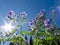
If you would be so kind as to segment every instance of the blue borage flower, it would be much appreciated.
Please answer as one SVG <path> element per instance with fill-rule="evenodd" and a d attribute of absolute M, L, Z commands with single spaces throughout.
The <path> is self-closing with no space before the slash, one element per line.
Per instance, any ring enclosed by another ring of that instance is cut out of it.
<path fill-rule="evenodd" d="M 40 15 L 45 14 L 45 9 L 41 9 L 43 10 L 40 10 Z"/>
<path fill-rule="evenodd" d="M 44 26 L 49 27 L 50 27 L 51 20 L 50 19 L 46 19 L 45 21 L 44 19 Z"/>
<path fill-rule="evenodd" d="M 11 15 L 15 13 L 13 12 L 15 11 L 11 10 L 10 11 L 8 14 Z"/>
<path fill-rule="evenodd" d="M 55 15 L 55 10 L 51 10 L 50 14 L 53 15 Z"/>
<path fill-rule="evenodd" d="M 29 25 L 30 27 L 34 25 L 35 21 L 34 23 L 34 20 L 33 20 L 29 22 Z"/>
<path fill-rule="evenodd" d="M 20 16 L 21 15 L 23 17 L 27 16 L 27 14 L 25 11 L 21 12 Z"/>

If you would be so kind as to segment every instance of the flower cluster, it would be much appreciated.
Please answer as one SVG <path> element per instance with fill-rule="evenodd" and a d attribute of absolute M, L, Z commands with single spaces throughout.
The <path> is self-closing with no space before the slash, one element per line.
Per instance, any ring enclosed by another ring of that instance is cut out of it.
<path fill-rule="evenodd" d="M 26 19 L 27 13 L 24 11 L 20 13 L 20 15 L 22 18 L 22 22 L 26 21 Z"/>
<path fill-rule="evenodd" d="M 8 14 L 7 19 L 8 17 L 11 21 L 13 19 L 12 15 L 14 15 L 14 11 L 11 10 Z"/>
<path fill-rule="evenodd" d="M 52 45 L 50 44 L 50 40 L 53 43 L 52 41 L 56 40 L 57 39 L 57 35 L 59 35 L 60 36 L 60 34 L 57 27 L 56 27 L 56 20 L 54 20 L 55 16 L 56 15 L 55 10 L 53 10 L 51 11 L 51 18 L 50 17 L 48 18 L 48 17 L 46 17 L 46 15 L 45 15 L 45 10 L 43 9 L 43 10 L 40 10 L 40 13 L 37 14 L 36 18 L 34 20 L 32 20 L 29 22 L 29 27 L 31 30 L 34 30 L 34 31 L 31 31 L 31 35 L 33 35 L 34 36 L 34 45 Z M 55 22 L 55 24 L 52 23 Z M 57 43 L 57 41 L 54 42 L 54 43 L 56 42 Z M 47 41 L 46 43 L 45 41 Z M 37 44 L 36 42 L 38 42 Z M 41 41 L 41 40 L 43 40 Z M 60 30 L 60 29 L 59 30 Z M 31 43 L 32 43 L 32 42 Z M 40 42 L 41 42 L 41 43 Z M 40 44 L 39 44 L 40 43 Z M 32 45 L 32 44 L 31 45 Z M 54 45 L 55 45 L 55 44 Z"/>
<path fill-rule="evenodd" d="M 40 25 L 44 23 L 45 17 L 45 9 L 40 10 L 40 13 L 37 14 L 36 18 L 30 21 L 29 24 L 31 30 L 33 30 L 37 28 L 38 29 Z"/>
<path fill-rule="evenodd" d="M 50 28 L 48 27 L 51 27 L 52 23 L 51 25 L 51 20 L 53 19 L 46 18 L 45 11 L 45 9 L 41 9 L 43 10 L 40 10 L 40 14 L 39 12 L 35 19 L 29 22 L 29 26 L 32 27 L 34 27 L 40 30 L 42 29 L 40 29 L 42 25 L 43 26 Z M 53 16 L 55 14 L 55 10 L 52 10 L 51 13 Z M 30 28 L 33 30 L 35 28 Z"/>

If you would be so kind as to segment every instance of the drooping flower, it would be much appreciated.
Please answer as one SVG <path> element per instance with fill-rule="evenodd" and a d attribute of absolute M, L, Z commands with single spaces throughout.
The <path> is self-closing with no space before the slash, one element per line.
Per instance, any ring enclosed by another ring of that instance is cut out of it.
<path fill-rule="evenodd" d="M 25 11 L 21 12 L 20 16 L 21 15 L 23 17 L 27 16 L 27 14 Z"/>
<path fill-rule="evenodd" d="M 30 27 L 34 25 L 35 23 L 33 19 L 29 22 L 29 25 Z"/>
<path fill-rule="evenodd" d="M 49 13 L 52 15 L 55 15 L 55 10 L 53 10 Z"/>
<path fill-rule="evenodd" d="M 24 11 L 20 13 L 20 15 L 22 18 L 22 22 L 25 22 L 26 20 L 27 13 Z"/>
<path fill-rule="evenodd" d="M 40 15 L 45 14 L 45 9 L 41 9 L 43 10 L 40 10 Z"/>
<path fill-rule="evenodd" d="M 29 30 L 32 30 L 33 31 L 35 27 L 34 24 L 35 26 L 35 20 L 33 18 L 29 23 Z"/>
<path fill-rule="evenodd" d="M 11 15 L 14 14 L 14 11 L 10 10 L 11 11 L 7 14 Z"/>
<path fill-rule="evenodd" d="M 50 19 L 46 19 L 44 22 L 44 26 L 49 27 L 51 22 L 51 20 Z"/>
<path fill-rule="evenodd" d="M 40 10 L 40 13 L 37 14 L 36 19 L 38 19 L 38 20 L 42 18 L 45 18 L 45 9 Z"/>
<path fill-rule="evenodd" d="M 8 19 L 12 20 L 14 16 L 14 11 L 12 10 L 10 10 L 7 17 Z"/>

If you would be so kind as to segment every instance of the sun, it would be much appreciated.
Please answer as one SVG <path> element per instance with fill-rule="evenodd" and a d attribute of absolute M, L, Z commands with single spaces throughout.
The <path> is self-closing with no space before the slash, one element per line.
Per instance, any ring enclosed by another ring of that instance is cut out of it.
<path fill-rule="evenodd" d="M 5 25 L 3 27 L 6 32 L 12 32 L 12 31 L 13 25 L 12 27 L 11 23 L 6 23 L 5 21 Z"/>

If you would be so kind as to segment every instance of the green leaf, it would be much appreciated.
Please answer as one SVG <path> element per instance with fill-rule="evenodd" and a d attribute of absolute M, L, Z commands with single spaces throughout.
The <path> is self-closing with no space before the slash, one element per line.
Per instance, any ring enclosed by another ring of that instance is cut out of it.
<path fill-rule="evenodd" d="M 23 32 L 22 30 L 22 34 L 30 35 L 29 32 L 28 32 L 24 30 Z"/>
<path fill-rule="evenodd" d="M 47 37 L 47 40 L 53 40 L 55 38 L 51 37 Z"/>

